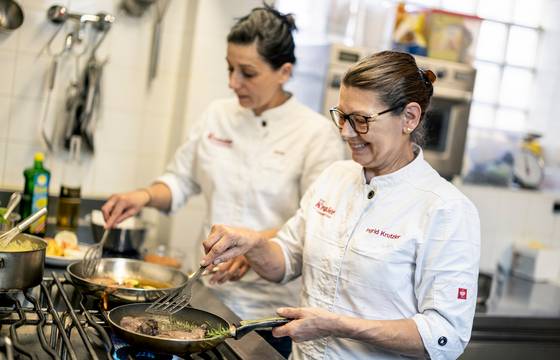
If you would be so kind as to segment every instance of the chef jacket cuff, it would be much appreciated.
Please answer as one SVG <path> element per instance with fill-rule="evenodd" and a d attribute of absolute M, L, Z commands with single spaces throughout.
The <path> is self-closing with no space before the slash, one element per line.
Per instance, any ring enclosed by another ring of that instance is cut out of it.
<path fill-rule="evenodd" d="M 285 284 L 289 282 L 293 278 L 292 273 L 293 273 L 293 269 L 290 262 L 288 261 L 289 257 L 287 246 L 280 240 L 277 238 L 272 238 L 270 241 L 274 242 L 279 245 L 282 251 L 284 259 L 285 269 L 284 275 L 281 281 L 280 280 L 280 284 Z"/>
<path fill-rule="evenodd" d="M 156 183 L 160 182 L 168 186 L 171 192 L 171 204 L 170 209 L 165 213 L 170 214 L 175 213 L 181 206 L 182 202 L 181 189 L 179 182 L 174 175 L 170 174 L 163 174 L 157 178 L 154 182 Z"/>
<path fill-rule="evenodd" d="M 430 359 L 437 360 L 457 359 L 463 352 L 464 348 L 461 344 L 458 337 L 453 334 L 437 319 L 431 316 L 424 314 L 415 314 L 412 318 L 416 325 L 423 342 L 425 350 Z M 442 322 L 447 320 L 441 319 Z"/>

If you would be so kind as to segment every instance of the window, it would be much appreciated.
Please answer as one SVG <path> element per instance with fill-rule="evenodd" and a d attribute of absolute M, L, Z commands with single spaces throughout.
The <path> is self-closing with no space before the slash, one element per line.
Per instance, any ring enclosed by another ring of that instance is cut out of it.
<path fill-rule="evenodd" d="M 474 128 L 494 129 L 521 132 L 531 131 L 537 124 L 529 124 L 529 115 L 536 100 L 531 98 L 537 77 L 537 62 L 539 58 L 540 45 L 544 37 L 541 22 L 545 0 L 404 0 L 407 4 L 479 16 L 484 19 L 481 24 L 474 62 L 477 72 L 469 125 Z M 277 4 L 281 10 L 295 13 L 298 23 L 313 25 L 315 39 L 319 33 L 325 34 L 322 39 L 328 41 L 343 42 L 350 46 L 355 45 L 372 47 L 370 42 L 363 44 L 366 39 L 363 34 L 380 34 L 375 40 L 376 49 L 385 47 L 389 42 L 379 37 L 389 37 L 380 26 L 373 30 L 372 25 L 380 24 L 392 26 L 392 12 L 399 0 L 330 0 L 326 2 L 318 0 L 308 0 L 299 2 L 278 0 Z M 300 28 L 300 32 L 296 36 L 296 42 L 311 31 Z M 378 17 L 364 21 L 362 13 L 372 13 Z M 293 3 L 305 3 L 308 7 L 303 11 L 295 7 Z M 329 9 L 324 13 L 318 14 L 319 9 Z M 318 18 L 327 18 L 326 23 Z"/>

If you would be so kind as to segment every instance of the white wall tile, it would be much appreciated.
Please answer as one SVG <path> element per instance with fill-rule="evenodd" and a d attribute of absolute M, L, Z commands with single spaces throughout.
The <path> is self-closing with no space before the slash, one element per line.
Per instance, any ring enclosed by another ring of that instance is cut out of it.
<path fill-rule="evenodd" d="M 13 86 L 15 67 L 15 53 L 6 51 L 2 51 L 0 48 L 0 79 L 3 79 L 0 82 L 0 95 L 11 95 Z"/>
<path fill-rule="evenodd" d="M 142 121 L 143 121 L 139 142 L 139 152 L 144 153 L 150 153 L 159 152 L 164 153 L 167 143 L 170 130 L 171 118 L 148 112 L 144 112 Z"/>
<path fill-rule="evenodd" d="M 127 112 L 115 110 L 111 111 L 102 111 L 103 120 L 98 126 L 94 136 L 96 150 L 103 152 L 109 151 L 120 152 L 133 152 L 138 151 L 142 122 L 142 116 L 141 112 Z"/>
<path fill-rule="evenodd" d="M 5 141 L 8 137 L 9 122 L 10 110 L 10 97 L 5 97 L 0 95 L 0 129 L 2 129 L 0 132 L 0 141 Z"/>
<path fill-rule="evenodd" d="M 174 94 L 176 90 L 178 78 L 169 72 L 164 72 L 160 71 L 152 82 L 146 94 L 146 100 L 144 103 L 143 109 L 153 114 L 156 114 L 160 116 L 171 117 L 175 99 Z"/>
<path fill-rule="evenodd" d="M 144 75 L 129 67 L 121 66 L 111 63 L 105 68 L 103 76 L 103 87 L 102 91 L 103 103 L 103 114 L 110 114 L 109 109 L 115 110 L 135 112 L 140 110 L 144 103 L 144 96 L 146 89 L 146 84 Z"/>
<path fill-rule="evenodd" d="M 19 39 L 19 32 L 16 30 L 9 33 L 0 33 L 0 51 L 15 51 L 17 48 L 18 43 Z"/>
<path fill-rule="evenodd" d="M 94 183 L 92 187 L 93 194 L 101 196 L 108 196 L 116 192 L 122 192 L 134 189 L 136 175 L 137 153 L 131 153 L 108 151 L 98 151 L 95 156 L 94 163 Z"/>
<path fill-rule="evenodd" d="M 41 124 L 44 113 L 44 106 L 46 106 L 46 99 L 13 98 L 12 102 L 10 126 L 9 127 L 8 138 L 13 142 L 33 144 L 40 141 L 40 136 Z M 50 109 L 53 111 L 62 106 L 61 102 L 57 102 L 51 99 Z M 53 121 L 54 117 L 50 116 L 48 121 Z M 61 122 L 62 122 L 62 119 L 57 119 Z"/>
<path fill-rule="evenodd" d="M 24 183 L 23 173 L 24 169 L 33 165 L 33 159 L 35 151 L 43 151 L 39 143 L 32 143 L 34 144 L 8 142 L 6 149 L 6 156 L 3 180 L 3 187 L 12 188 L 18 188 L 23 189 Z M 49 158 L 46 156 L 45 165 L 49 169 L 49 163 L 48 165 Z"/>
<path fill-rule="evenodd" d="M 148 60 L 148 54 L 150 49 L 151 39 L 151 19 L 147 16 L 139 18 L 135 18 L 128 16 L 122 16 L 115 23 L 110 30 L 111 42 L 111 63 L 120 66 L 125 66 L 130 69 L 147 72 Z"/>
<path fill-rule="evenodd" d="M 51 60 L 47 55 L 43 55 L 39 58 L 33 54 L 18 53 L 14 81 L 13 96 L 21 97 L 31 99 L 43 99 L 46 95 L 46 81 L 47 74 Z"/>
<path fill-rule="evenodd" d="M 30 54 L 37 56 L 55 32 L 61 25 L 56 25 L 52 23 L 47 19 L 46 13 L 48 6 L 40 9 L 30 9 L 25 11 L 25 21 L 19 29 L 20 35 L 18 43 L 18 51 Z M 62 48 L 64 30 L 62 30 L 57 37 L 58 42 L 54 41 L 53 42 L 51 49 L 57 50 Z"/>
<path fill-rule="evenodd" d="M 6 161 L 8 155 L 6 150 L 7 144 L 5 141 L 0 139 L 0 183 L 4 184 L 5 182 L 3 181 L 5 165 Z"/>
<path fill-rule="evenodd" d="M 163 173 L 165 161 L 165 157 L 164 153 L 138 153 L 138 163 L 136 175 L 136 179 L 135 183 L 130 185 L 130 190 L 137 188 L 144 187 L 152 183 L 155 179 Z"/>

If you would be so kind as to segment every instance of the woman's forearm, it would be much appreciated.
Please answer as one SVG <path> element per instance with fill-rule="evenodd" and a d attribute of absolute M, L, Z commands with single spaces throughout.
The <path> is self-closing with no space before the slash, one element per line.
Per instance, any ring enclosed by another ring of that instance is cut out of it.
<path fill-rule="evenodd" d="M 262 277 L 267 280 L 274 282 L 279 282 L 283 279 L 285 271 L 284 256 L 280 246 L 274 242 L 269 240 L 274 237 L 278 231 L 278 229 L 269 229 L 261 232 L 262 239 L 251 249 L 245 254 L 253 269 Z"/>
<path fill-rule="evenodd" d="M 412 319 L 387 320 L 367 320 L 343 316 L 339 316 L 336 321 L 331 321 L 324 325 L 328 327 L 333 337 L 349 338 L 364 342 L 369 343 L 381 349 L 409 356 L 421 358 L 425 358 L 425 351 L 424 346 L 416 325 Z"/>
<path fill-rule="evenodd" d="M 143 190 L 146 192 L 149 197 L 148 203 L 145 205 L 148 206 L 153 207 L 161 211 L 169 211 L 171 208 L 172 198 L 172 194 L 170 188 L 165 184 L 161 182 L 155 182 Z"/>

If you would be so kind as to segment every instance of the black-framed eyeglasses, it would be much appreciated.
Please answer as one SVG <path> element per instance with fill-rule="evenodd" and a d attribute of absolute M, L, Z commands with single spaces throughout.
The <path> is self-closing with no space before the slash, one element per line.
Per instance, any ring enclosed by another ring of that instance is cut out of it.
<path fill-rule="evenodd" d="M 373 122 L 377 120 L 379 116 L 384 114 L 398 109 L 403 107 L 403 105 L 399 105 L 388 109 L 369 116 L 354 114 L 346 114 L 339 110 L 338 108 L 334 107 L 329 110 L 332 120 L 337 127 L 341 130 L 343 127 L 346 121 L 349 121 L 352 128 L 356 133 L 361 134 L 366 134 L 369 130 L 369 122 Z"/>

